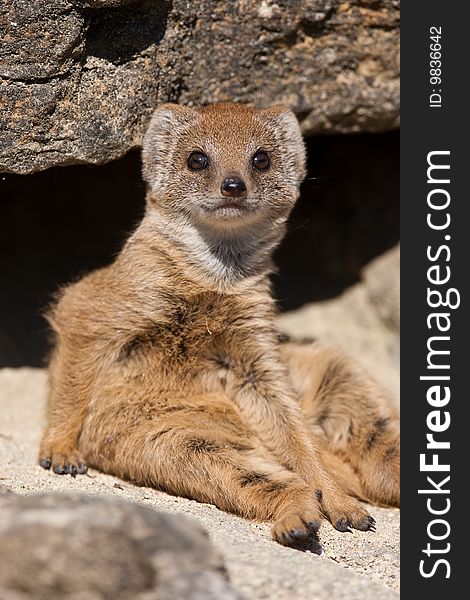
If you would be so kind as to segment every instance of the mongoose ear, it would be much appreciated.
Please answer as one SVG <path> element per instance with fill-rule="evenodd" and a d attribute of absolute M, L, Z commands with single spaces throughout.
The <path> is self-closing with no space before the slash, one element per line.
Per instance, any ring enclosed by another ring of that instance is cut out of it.
<path fill-rule="evenodd" d="M 156 109 L 152 116 L 146 133 L 143 140 L 142 149 L 143 176 L 147 183 L 152 186 L 158 184 L 160 179 L 158 174 L 160 165 L 170 160 L 173 152 L 174 142 L 182 128 L 190 124 L 195 117 L 196 111 L 190 108 L 175 104 L 166 103 Z"/>
<path fill-rule="evenodd" d="M 264 111 L 263 112 L 272 119 L 280 138 L 280 145 L 292 151 L 292 156 L 297 178 L 299 185 L 306 172 L 306 156 L 305 147 L 299 123 L 293 111 L 284 106 L 275 106 Z"/>

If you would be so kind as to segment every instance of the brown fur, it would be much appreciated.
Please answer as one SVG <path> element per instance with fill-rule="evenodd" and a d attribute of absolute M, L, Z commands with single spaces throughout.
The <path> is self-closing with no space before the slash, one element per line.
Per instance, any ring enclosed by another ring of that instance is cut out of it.
<path fill-rule="evenodd" d="M 378 387 L 351 360 L 316 343 L 282 342 L 276 330 L 276 309 L 270 290 L 271 253 L 283 235 L 285 222 L 295 202 L 304 172 L 304 148 L 294 115 L 281 107 L 263 111 L 229 103 L 196 110 L 167 104 L 156 111 L 143 144 L 144 176 L 148 184 L 147 214 L 114 263 L 65 288 L 49 318 L 57 339 L 50 367 L 48 422 L 40 447 L 40 464 L 59 473 L 81 473 L 88 465 L 144 485 L 209 503 L 249 518 L 274 521 L 273 538 L 286 545 L 301 546 L 307 539 L 317 544 L 316 532 L 324 516 L 339 530 L 373 528 L 374 522 L 356 498 L 390 506 L 399 503 L 398 417 Z M 246 181 L 247 197 L 241 210 L 219 210 L 221 181 L 234 174 Z M 194 173 L 185 166 L 190 151 L 203 151 L 210 157 L 209 169 Z M 268 153 L 272 167 L 265 173 L 254 172 L 249 159 L 260 147 Z"/>

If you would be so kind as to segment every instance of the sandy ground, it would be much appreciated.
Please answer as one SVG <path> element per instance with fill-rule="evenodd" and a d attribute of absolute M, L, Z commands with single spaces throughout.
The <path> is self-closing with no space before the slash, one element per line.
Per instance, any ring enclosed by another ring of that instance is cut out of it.
<path fill-rule="evenodd" d="M 77 491 L 95 495 L 112 495 L 165 511 L 184 514 L 197 520 L 207 528 L 213 541 L 222 553 L 233 584 L 248 599 L 336 600 L 383 599 L 398 598 L 399 578 L 399 510 L 373 508 L 369 509 L 377 521 L 377 532 L 342 534 L 337 532 L 327 523 L 322 528 L 320 533 L 326 553 L 322 557 L 282 547 L 270 540 L 269 526 L 252 523 L 220 511 L 214 507 L 185 499 L 172 497 L 149 488 L 140 488 L 116 478 L 92 471 L 86 476 L 80 476 L 75 479 L 68 476 L 57 476 L 36 466 L 36 452 L 43 421 L 46 387 L 46 374 L 41 369 L 0 369 L 0 483 L 20 494 L 31 494 L 54 491 Z"/>

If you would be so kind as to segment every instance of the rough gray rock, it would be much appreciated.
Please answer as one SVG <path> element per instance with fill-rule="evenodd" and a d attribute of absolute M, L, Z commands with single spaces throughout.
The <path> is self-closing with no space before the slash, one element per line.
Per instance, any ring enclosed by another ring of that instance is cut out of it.
<path fill-rule="evenodd" d="M 399 248 L 398 246 L 387 252 L 370 263 L 364 270 L 364 281 L 371 304 L 375 309 L 383 324 L 387 326 L 389 330 L 398 336 L 400 329 L 400 253 Z"/>
<path fill-rule="evenodd" d="M 222 562 L 202 527 L 183 516 L 174 516 L 111 498 L 97 498 L 76 494 L 49 494 L 27 497 L 0 493 L 0 597 L 4 600 L 42 599 L 61 600 L 65 597 L 77 600 L 174 600 L 236 600 L 241 597 L 229 586 Z"/>
<path fill-rule="evenodd" d="M 0 119 L 0 172 L 30 173 L 53 166 L 84 162 L 98 164 L 113 160 L 139 145 L 151 113 L 157 104 L 169 101 L 194 104 L 231 100 L 253 102 L 262 107 L 280 102 L 293 108 L 302 121 L 304 133 L 388 130 L 397 126 L 399 105 L 399 0 L 273 0 L 220 2 L 209 0 L 0 0 L 0 95 L 2 109 Z"/>

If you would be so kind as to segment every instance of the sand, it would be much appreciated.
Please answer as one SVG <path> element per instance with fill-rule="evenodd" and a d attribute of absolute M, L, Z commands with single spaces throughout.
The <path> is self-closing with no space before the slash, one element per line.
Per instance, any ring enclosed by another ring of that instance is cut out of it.
<path fill-rule="evenodd" d="M 377 532 L 341 534 L 325 523 L 320 532 L 326 553 L 322 557 L 280 546 L 271 540 L 269 525 L 252 523 L 220 511 L 212 506 L 181 498 L 173 497 L 149 488 L 141 488 L 107 475 L 92 470 L 85 476 L 72 477 L 54 475 L 36 465 L 36 454 L 43 421 L 46 391 L 46 372 L 40 369 L 22 368 L 0 370 L 0 483 L 20 494 L 26 495 L 47 492 L 81 492 L 94 495 L 111 495 L 164 511 L 183 514 L 199 521 L 209 532 L 211 538 L 223 556 L 232 582 L 246 599 L 336 600 L 383 599 L 398 598 L 399 580 L 399 510 L 370 507 L 370 511 L 377 521 Z"/>

